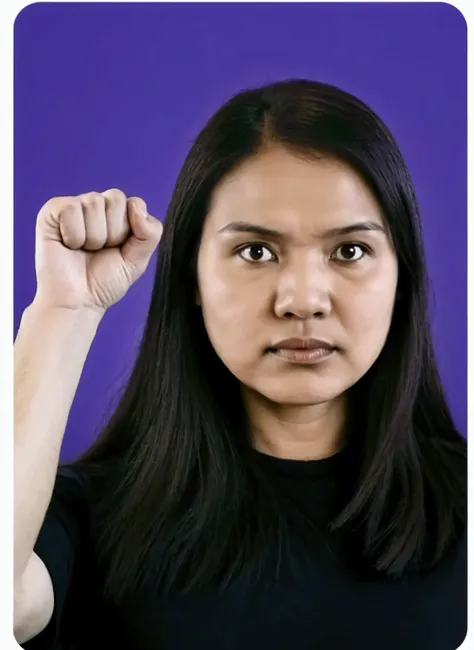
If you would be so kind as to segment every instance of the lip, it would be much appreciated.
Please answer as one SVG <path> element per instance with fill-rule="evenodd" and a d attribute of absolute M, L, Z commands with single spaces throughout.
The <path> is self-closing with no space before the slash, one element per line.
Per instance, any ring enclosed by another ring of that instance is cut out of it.
<path fill-rule="evenodd" d="M 312 338 L 308 339 L 292 338 L 283 340 L 270 347 L 269 352 L 285 361 L 300 364 L 313 364 L 324 360 L 330 357 L 337 351 L 337 347 L 325 340 Z"/>
<path fill-rule="evenodd" d="M 287 349 L 292 350 L 313 350 L 318 349 L 333 350 L 336 346 L 323 339 L 309 338 L 288 338 L 280 341 L 272 345 L 270 349 L 275 350 Z"/>
<path fill-rule="evenodd" d="M 335 349 L 320 348 L 310 349 L 296 349 L 280 348 L 282 349 L 270 350 L 273 355 L 287 362 L 301 364 L 314 364 L 325 360 L 334 355 Z"/>

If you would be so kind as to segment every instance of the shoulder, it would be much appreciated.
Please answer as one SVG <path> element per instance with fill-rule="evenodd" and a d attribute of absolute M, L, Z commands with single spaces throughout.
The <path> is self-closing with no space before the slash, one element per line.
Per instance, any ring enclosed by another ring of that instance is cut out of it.
<path fill-rule="evenodd" d="M 93 512 L 95 517 L 101 518 L 105 510 L 110 504 L 111 497 L 115 494 L 117 481 L 116 475 L 117 471 L 116 467 L 102 464 L 96 466 L 73 463 L 60 464 L 57 471 L 49 509 L 55 512 L 63 510 L 78 516 L 86 516 L 88 520 Z"/>
<path fill-rule="evenodd" d="M 92 477 L 85 471 L 69 464 L 61 464 L 58 468 L 55 479 L 52 495 L 48 509 L 47 516 L 62 520 L 63 523 L 70 523 L 72 519 L 79 523 L 84 523 L 88 519 L 91 505 L 94 501 L 93 494 L 93 484 Z"/>
<path fill-rule="evenodd" d="M 55 479 L 53 495 L 65 496 L 69 496 L 73 498 L 86 499 L 91 490 L 91 480 L 87 473 L 73 465 L 67 464 L 61 464 L 58 468 Z"/>

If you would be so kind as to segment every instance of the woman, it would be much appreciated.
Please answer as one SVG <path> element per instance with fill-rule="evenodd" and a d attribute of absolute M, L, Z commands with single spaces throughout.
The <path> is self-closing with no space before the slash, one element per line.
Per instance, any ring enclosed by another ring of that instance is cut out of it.
<path fill-rule="evenodd" d="M 161 223 L 147 214 L 144 200 L 115 191 L 54 199 L 44 206 L 37 219 L 37 294 L 23 317 L 15 345 L 15 634 L 23 648 L 238 649 L 408 649 L 455 650 L 466 635 L 466 442 L 456 430 L 447 407 L 436 366 L 428 319 L 425 268 L 418 208 L 410 177 L 395 141 L 382 121 L 361 101 L 331 85 L 293 79 L 242 92 L 218 110 L 195 141 L 184 164 L 166 216 L 149 313 L 137 361 L 118 408 L 97 441 L 74 464 L 58 467 L 59 451 L 68 414 L 87 353 L 105 311 L 120 299 L 146 268 L 161 236 Z"/>

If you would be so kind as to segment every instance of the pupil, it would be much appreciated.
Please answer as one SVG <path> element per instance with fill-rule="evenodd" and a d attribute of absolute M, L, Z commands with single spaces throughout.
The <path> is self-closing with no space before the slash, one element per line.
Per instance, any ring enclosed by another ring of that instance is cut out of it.
<path fill-rule="evenodd" d="M 341 251 L 344 258 L 352 258 L 355 254 L 355 246 L 349 245 L 347 245 L 342 247 Z"/>
<path fill-rule="evenodd" d="M 263 253 L 263 249 L 262 246 L 254 245 L 250 247 L 250 256 L 254 259 L 259 259 Z"/>

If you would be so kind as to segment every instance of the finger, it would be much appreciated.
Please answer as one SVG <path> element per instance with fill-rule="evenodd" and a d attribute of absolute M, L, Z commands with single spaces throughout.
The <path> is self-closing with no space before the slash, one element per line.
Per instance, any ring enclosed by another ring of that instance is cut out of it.
<path fill-rule="evenodd" d="M 81 205 L 79 201 L 74 199 L 60 210 L 58 217 L 58 222 L 62 243 L 68 248 L 75 250 L 83 248 L 86 238 L 86 232 L 83 213 Z"/>
<path fill-rule="evenodd" d="M 122 245 L 127 240 L 131 233 L 127 215 L 127 197 L 123 191 L 116 189 L 111 189 L 102 193 L 105 199 L 105 207 L 107 231 L 107 239 L 105 245 L 107 247 L 116 247 Z"/>
<path fill-rule="evenodd" d="M 61 236 L 59 226 L 60 213 L 66 208 L 68 208 L 76 202 L 76 197 L 55 197 L 48 200 L 41 208 L 37 216 L 36 227 L 36 231 L 40 236 L 44 236 L 48 239 L 54 239 L 61 240 Z"/>
<path fill-rule="evenodd" d="M 130 197 L 127 202 L 127 208 L 128 220 L 131 228 L 132 234 L 122 249 L 123 256 L 131 263 L 138 268 L 143 269 L 147 265 L 161 238 L 163 227 L 160 221 L 152 216 L 148 213 L 146 203 L 138 197 Z"/>
<path fill-rule="evenodd" d="M 135 196 L 129 198 L 127 201 L 127 213 L 128 221 L 132 230 L 132 234 L 139 239 L 146 240 L 149 238 L 149 230 L 147 227 L 148 210 L 147 203 L 140 197 Z M 134 220 L 134 216 L 142 218 Z M 133 227 L 131 220 L 133 220 Z"/>
<path fill-rule="evenodd" d="M 105 212 L 105 198 L 99 193 L 95 192 L 91 192 L 80 197 L 83 211 L 86 235 L 85 238 L 84 249 L 90 251 L 96 251 L 103 248 L 107 240 L 107 224 Z"/>

